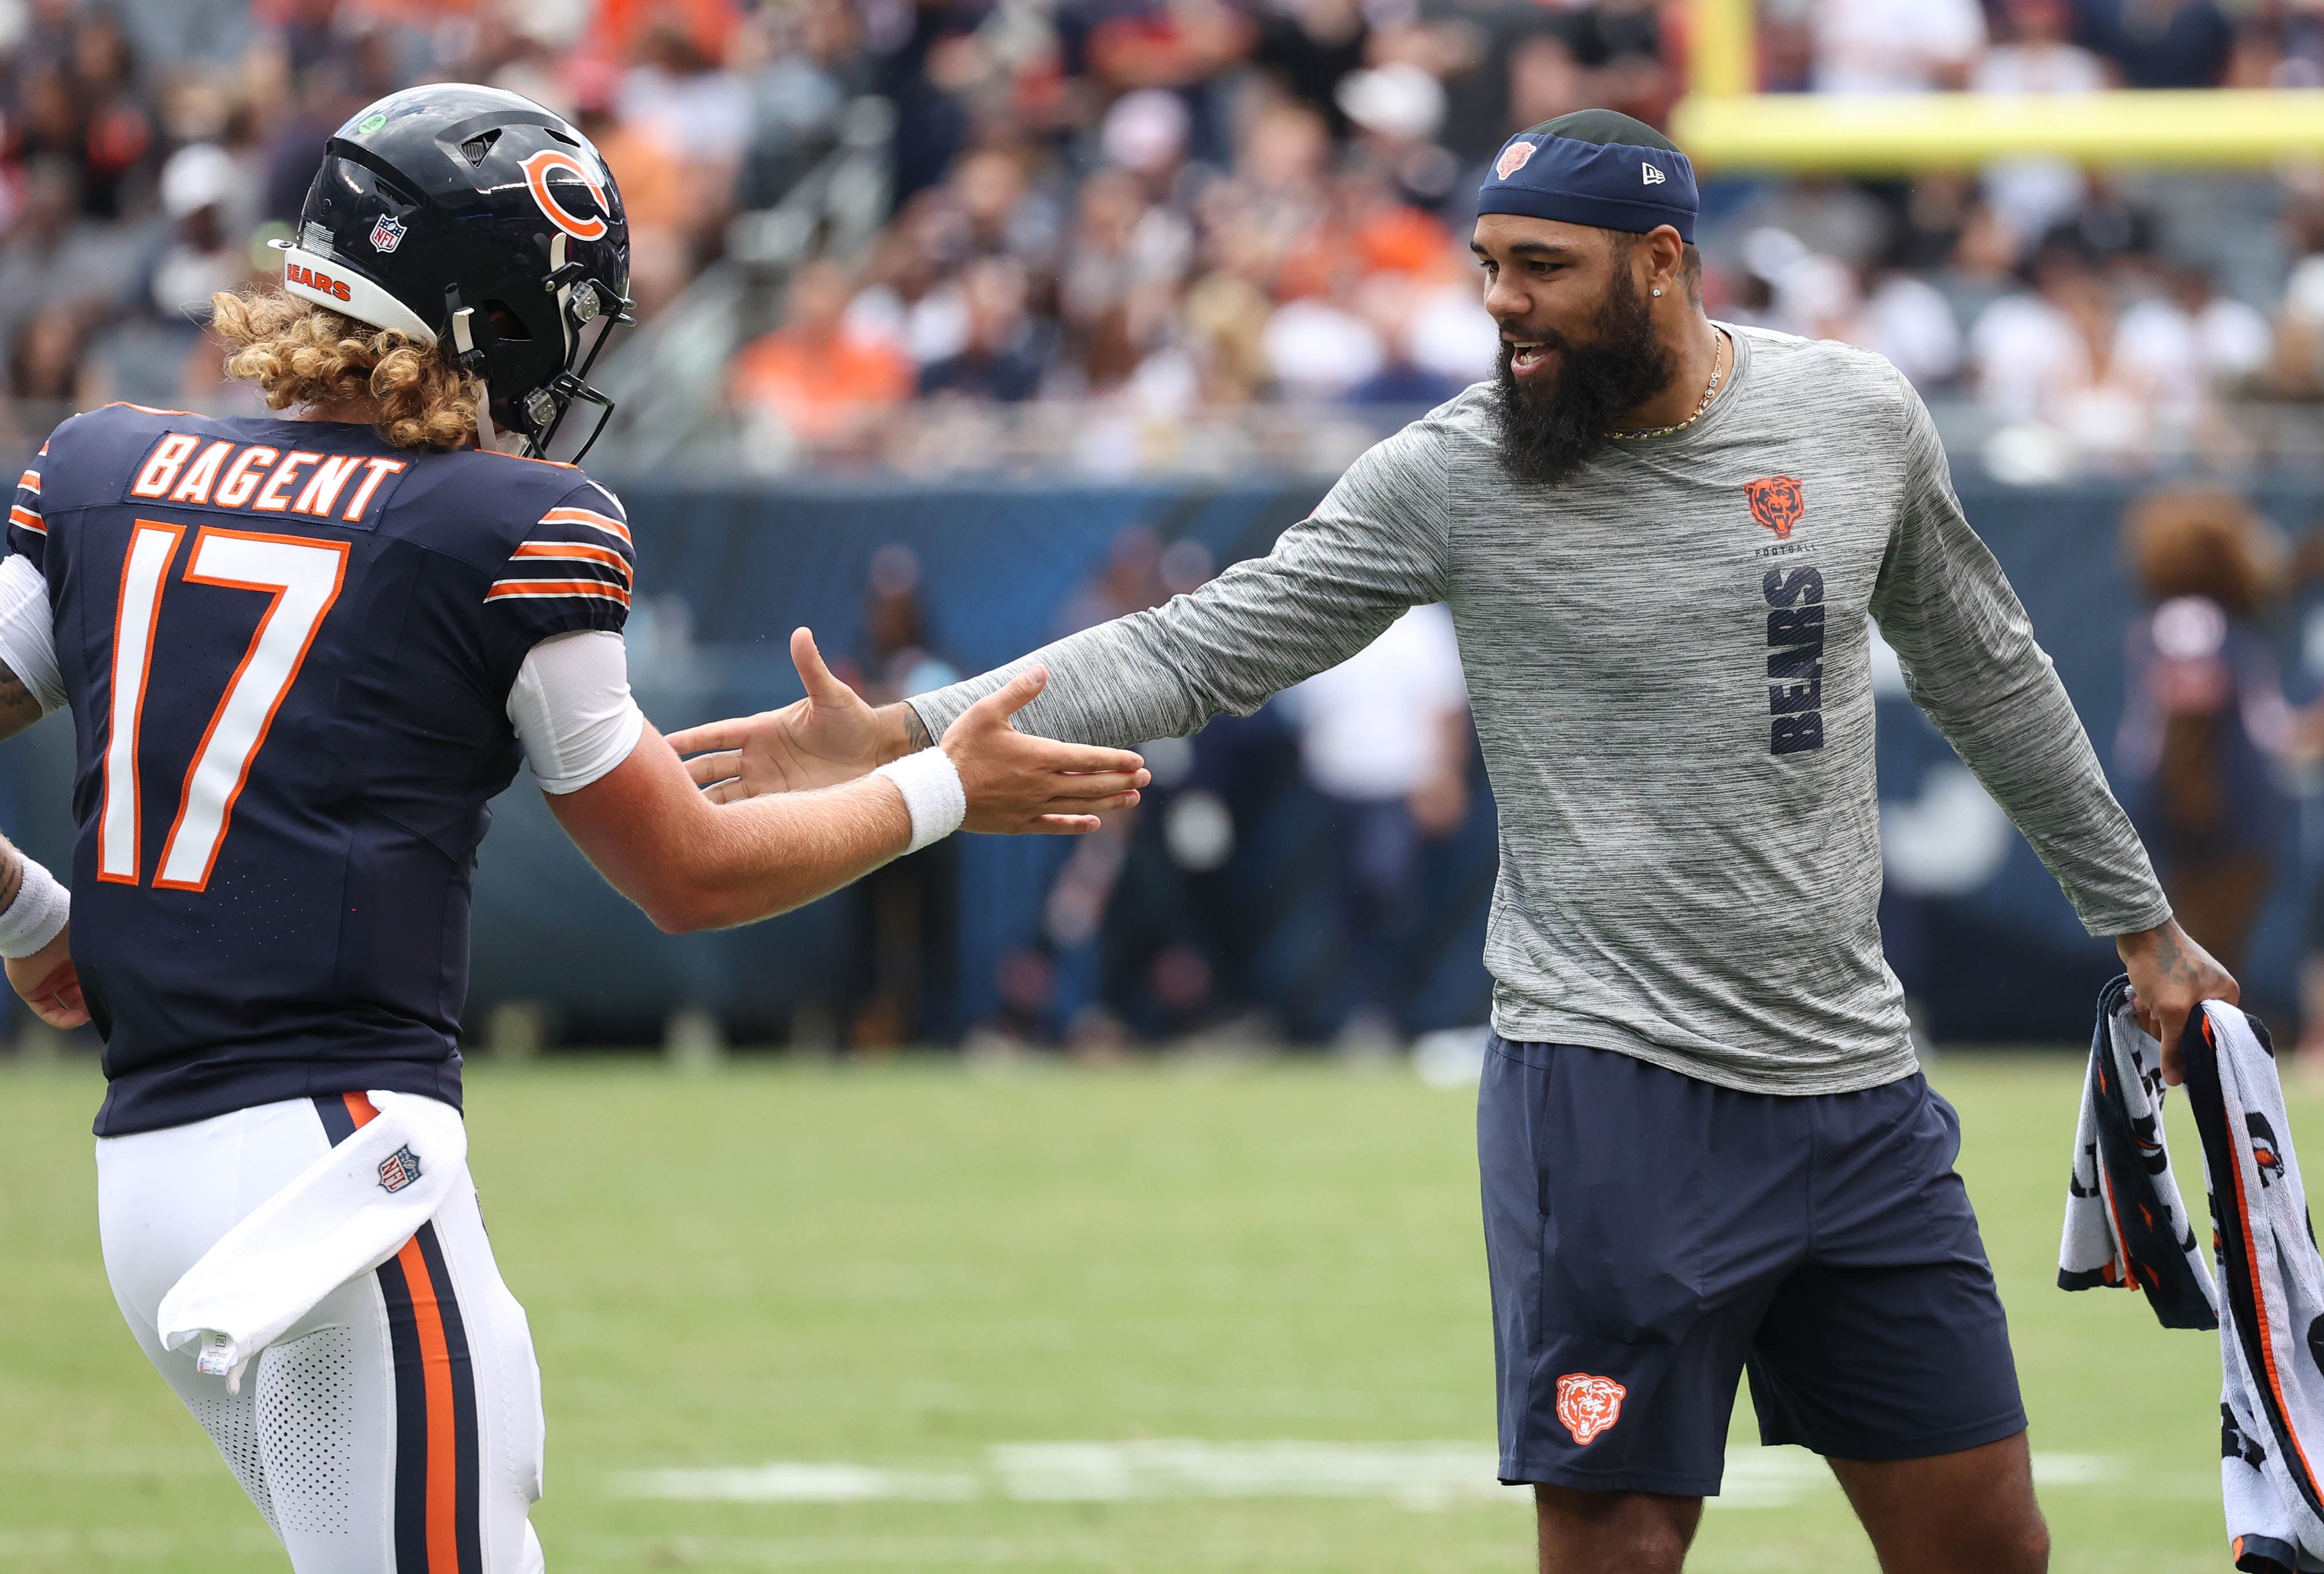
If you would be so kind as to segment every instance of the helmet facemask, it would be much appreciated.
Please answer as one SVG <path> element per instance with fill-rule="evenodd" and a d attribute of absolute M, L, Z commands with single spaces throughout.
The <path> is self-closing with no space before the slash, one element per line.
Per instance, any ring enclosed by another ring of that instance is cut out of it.
<path fill-rule="evenodd" d="M 633 323 L 632 303 L 618 285 L 593 274 L 577 260 L 567 261 L 566 237 L 560 233 L 549 236 L 549 269 L 540 280 L 540 295 L 524 305 L 495 299 L 471 306 L 455 287 L 447 290 L 456 362 L 485 385 L 486 398 L 479 406 L 480 444 L 497 447 L 495 425 L 517 435 L 528 457 L 546 457 L 574 404 L 595 406 L 597 419 L 567 462 L 578 464 L 602 435 L 615 408 L 614 400 L 586 381 L 615 326 Z M 554 330 L 563 340 L 562 364 L 546 381 L 537 381 L 539 361 L 532 341 Z"/>

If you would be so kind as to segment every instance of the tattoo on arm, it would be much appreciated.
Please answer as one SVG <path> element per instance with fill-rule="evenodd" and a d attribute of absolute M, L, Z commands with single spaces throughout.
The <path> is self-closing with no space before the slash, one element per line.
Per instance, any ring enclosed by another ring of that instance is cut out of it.
<path fill-rule="evenodd" d="M 38 700 L 16 675 L 4 663 L 0 663 L 0 738 L 13 736 L 41 719 L 43 713 Z"/>
<path fill-rule="evenodd" d="M 924 722 L 914 706 L 905 701 L 902 706 L 908 751 L 915 752 L 932 747 L 934 742 Z"/>

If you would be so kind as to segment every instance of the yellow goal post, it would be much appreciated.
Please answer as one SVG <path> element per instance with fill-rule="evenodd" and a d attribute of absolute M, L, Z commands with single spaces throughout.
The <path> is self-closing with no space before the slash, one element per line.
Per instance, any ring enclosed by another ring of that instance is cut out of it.
<path fill-rule="evenodd" d="M 1873 175 L 1969 169 L 1997 157 L 2028 153 L 2056 154 L 2084 164 L 2262 168 L 2324 159 L 2324 89 L 2121 90 L 2079 96 L 2005 96 L 1955 91 L 1900 95 L 1765 94 L 1757 92 L 1756 0 L 1692 0 L 1689 92 L 1673 112 L 1671 136 L 1704 173 L 1768 171 Z"/>

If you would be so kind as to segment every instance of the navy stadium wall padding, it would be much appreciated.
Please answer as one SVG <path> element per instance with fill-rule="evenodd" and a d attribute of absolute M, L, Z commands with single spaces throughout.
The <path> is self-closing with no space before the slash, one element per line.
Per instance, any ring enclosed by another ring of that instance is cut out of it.
<path fill-rule="evenodd" d="M 1262 552 L 1320 496 L 1325 483 L 1072 485 L 847 483 L 689 486 L 659 477 L 613 478 L 636 527 L 641 598 L 676 598 L 692 618 L 691 660 L 638 658 L 640 701 L 664 731 L 797 698 L 785 646 L 791 627 L 809 623 L 834 657 L 859 645 L 869 560 L 884 544 L 908 544 L 918 557 L 931 645 L 966 671 L 1001 662 L 1053 636 L 1061 604 L 1106 558 L 1117 533 L 1132 523 L 1204 540 L 1221 564 Z M 825 999 L 854 961 L 855 897 L 848 893 L 751 929 L 680 938 L 660 934 L 601 882 L 564 839 L 530 782 L 522 778 L 501 801 L 478 867 L 470 1023 L 504 999 L 545 1001 L 572 1042 L 653 1042 L 672 1008 L 697 1005 L 725 1016 L 741 1036 L 778 1036 L 802 1003 Z M 2066 1042 L 2085 1038 L 2090 1000 L 2113 967 L 2110 945 L 2087 938 L 2033 853 L 2015 838 L 1993 878 L 1960 896 L 1890 900 L 1890 952 L 1940 1040 Z M 2100 753 L 2108 759 L 2122 704 L 2125 631 L 2136 608 L 2115 539 L 2130 489 L 2107 485 L 2016 489 L 1964 480 L 1965 506 L 2016 584 Z M 964 838 L 958 851 L 956 985 L 925 1026 L 936 1036 L 952 1036 L 993 1011 L 1000 959 L 1034 936 L 1049 879 L 1068 849 L 1052 839 Z M 1478 953 L 1492 846 L 1489 804 L 1430 867 L 1445 907 L 1430 923 L 1447 940 L 1414 988 L 1420 1022 L 1476 1020 L 1486 994 Z M 1301 801 L 1295 787 L 1243 833 L 1272 924 L 1250 943 L 1257 973 L 1295 975 L 1316 911 L 1318 800 Z M 69 866 L 69 723 L 53 718 L 0 751 L 0 825 L 55 869 Z M 2247 999 L 2280 1012 L 2291 999 L 2299 918 L 2315 866 L 2295 840 L 2248 969 Z M 1883 798 L 1910 799 L 1950 751 L 1906 701 L 1882 701 L 1879 755 Z M 2296 532 L 2324 509 L 2324 490 L 2282 484 L 2255 493 L 2271 518 Z M 1294 1004 L 1280 1016 L 1296 1032 L 1319 1029 Z M 2302 608 L 2282 615 L 2289 658 Z"/>

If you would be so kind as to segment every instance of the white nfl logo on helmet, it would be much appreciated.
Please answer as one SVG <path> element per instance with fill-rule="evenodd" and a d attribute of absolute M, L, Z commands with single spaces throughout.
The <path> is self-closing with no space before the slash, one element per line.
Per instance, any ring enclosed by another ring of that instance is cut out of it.
<path fill-rule="evenodd" d="M 375 224 L 369 236 L 370 243 L 376 252 L 383 253 L 394 252 L 406 233 L 406 226 L 392 215 L 383 215 Z"/>
<path fill-rule="evenodd" d="M 1664 183 L 1666 178 L 1658 168 L 1650 164 L 1642 165 L 1643 183 L 1646 185 Z"/>

